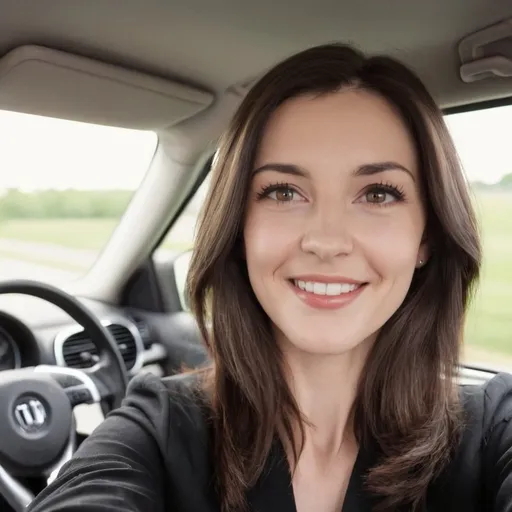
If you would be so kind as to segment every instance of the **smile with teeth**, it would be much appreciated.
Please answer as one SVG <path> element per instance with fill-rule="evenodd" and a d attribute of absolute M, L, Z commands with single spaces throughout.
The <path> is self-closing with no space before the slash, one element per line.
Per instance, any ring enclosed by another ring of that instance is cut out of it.
<path fill-rule="evenodd" d="M 330 283 L 296 280 L 292 280 L 294 285 L 304 291 L 318 295 L 338 296 L 352 292 L 362 286 L 362 283 L 353 284 L 351 283 Z"/>

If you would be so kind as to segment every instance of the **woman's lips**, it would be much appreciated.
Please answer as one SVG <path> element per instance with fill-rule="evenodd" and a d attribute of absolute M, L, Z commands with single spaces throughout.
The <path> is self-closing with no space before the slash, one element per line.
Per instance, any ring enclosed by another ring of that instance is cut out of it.
<path fill-rule="evenodd" d="M 292 289 L 299 298 L 307 305 L 316 309 L 339 309 L 349 304 L 362 293 L 368 283 L 359 283 L 355 281 L 348 282 L 321 281 L 306 281 L 302 279 L 292 279 L 289 282 Z"/>

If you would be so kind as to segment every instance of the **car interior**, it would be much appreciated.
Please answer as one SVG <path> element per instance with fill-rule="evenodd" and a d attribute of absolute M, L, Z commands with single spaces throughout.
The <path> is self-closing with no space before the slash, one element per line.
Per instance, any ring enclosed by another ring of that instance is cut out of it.
<path fill-rule="evenodd" d="M 512 5 L 506 0 L 359 1 L 297 0 L 247 2 L 194 0 L 102 2 L 98 1 L 0 0 L 0 371 L 0 510 L 20 511 L 50 482 L 82 441 L 122 399 L 130 378 L 143 371 L 168 376 L 209 361 L 186 301 L 185 280 L 193 243 L 195 221 L 208 185 L 208 174 L 219 138 L 252 83 L 275 63 L 309 46 L 335 41 L 349 42 L 365 52 L 392 55 L 410 66 L 424 81 L 445 114 L 477 200 L 488 261 L 467 327 L 468 347 L 459 378 L 469 384 L 483 382 L 497 372 L 512 370 L 511 310 L 512 280 L 512 225 L 506 209 L 512 200 L 507 184 L 512 165 L 506 155 L 512 117 Z M 87 199 L 87 215 L 74 212 Z M 112 215 L 115 201 L 118 197 L 120 206 Z"/>

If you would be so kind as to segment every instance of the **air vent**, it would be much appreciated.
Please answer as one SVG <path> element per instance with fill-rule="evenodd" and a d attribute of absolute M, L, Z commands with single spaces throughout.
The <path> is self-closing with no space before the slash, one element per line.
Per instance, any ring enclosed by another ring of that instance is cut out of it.
<path fill-rule="evenodd" d="M 98 361 L 98 353 L 96 348 L 87 333 L 83 330 L 69 336 L 62 344 L 62 354 L 66 366 L 73 368 L 85 369 L 94 366 Z M 117 343 L 126 366 L 127 370 L 131 370 L 134 366 L 137 358 L 137 346 L 133 335 L 129 328 L 123 325 L 116 323 L 112 323 L 106 327 L 113 336 Z"/>
<path fill-rule="evenodd" d="M 67 367 L 82 369 L 88 368 L 94 365 L 98 359 L 97 351 L 89 336 L 83 331 L 81 331 L 68 337 L 62 346 L 63 357 Z"/>
<path fill-rule="evenodd" d="M 134 336 L 130 330 L 126 326 L 118 324 L 112 324 L 107 327 L 117 342 L 122 356 L 126 365 L 127 370 L 131 370 L 135 364 L 137 356 L 137 348 Z"/>
<path fill-rule="evenodd" d="M 137 328 L 140 334 L 145 349 L 149 349 L 153 343 L 151 331 L 147 322 L 143 319 L 133 316 L 131 317 Z"/>

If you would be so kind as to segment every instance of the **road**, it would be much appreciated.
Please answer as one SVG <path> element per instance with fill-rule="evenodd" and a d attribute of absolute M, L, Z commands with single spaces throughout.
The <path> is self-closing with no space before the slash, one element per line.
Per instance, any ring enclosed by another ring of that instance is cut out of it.
<path fill-rule="evenodd" d="M 80 276 L 81 272 L 77 271 L 64 270 L 60 269 L 55 266 L 51 266 L 24 261 L 21 259 L 7 258 L 0 255 L 0 279 L 3 280 L 17 278 L 40 280 L 54 284 L 57 284 L 73 280 Z"/>

